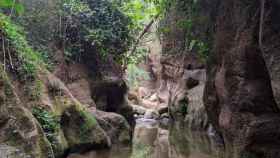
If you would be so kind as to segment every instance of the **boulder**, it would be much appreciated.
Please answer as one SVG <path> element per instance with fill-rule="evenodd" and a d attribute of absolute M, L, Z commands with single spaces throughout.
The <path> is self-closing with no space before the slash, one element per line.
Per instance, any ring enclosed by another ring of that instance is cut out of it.
<path fill-rule="evenodd" d="M 131 144 L 132 142 L 132 129 L 125 118 L 119 114 L 106 112 L 100 111 L 96 109 L 91 109 L 91 111 L 96 118 L 101 127 L 105 130 L 107 134 L 110 138 L 112 142 L 112 144 L 122 145 L 127 146 Z"/>
<path fill-rule="evenodd" d="M 104 148 L 108 148 L 112 145 L 110 139 L 103 129 L 101 128 L 96 119 L 90 112 L 85 109 L 80 109 L 77 105 L 73 105 L 66 109 L 63 113 L 61 117 L 61 127 L 64 133 L 64 135 L 68 143 L 69 147 L 69 149 L 68 149 L 70 153 L 75 152 L 83 152 L 95 149 Z"/>
<path fill-rule="evenodd" d="M 152 94 L 149 98 L 148 96 L 148 99 L 149 101 L 154 102 L 158 102 L 158 98 L 157 93 Z"/>
<path fill-rule="evenodd" d="M 142 106 L 149 109 L 155 109 L 158 105 L 160 103 L 153 101 L 151 101 L 147 99 L 143 99 L 141 102 L 141 106 Z"/>
<path fill-rule="evenodd" d="M 140 115 L 144 115 L 148 109 L 138 105 L 131 105 L 133 109 L 133 113 Z"/>

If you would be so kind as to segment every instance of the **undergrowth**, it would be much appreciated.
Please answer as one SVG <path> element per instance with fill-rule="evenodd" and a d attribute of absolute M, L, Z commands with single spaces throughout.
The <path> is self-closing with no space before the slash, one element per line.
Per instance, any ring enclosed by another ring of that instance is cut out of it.
<path fill-rule="evenodd" d="M 11 45 L 12 51 L 16 57 L 17 58 L 16 65 L 20 65 L 16 67 L 17 71 L 20 75 L 22 77 L 25 79 L 29 79 L 30 78 L 34 79 L 35 77 L 36 72 L 39 68 L 41 66 L 45 65 L 43 59 L 43 57 L 37 52 L 33 50 L 33 49 L 28 43 L 25 36 L 23 29 L 19 26 L 11 22 L 10 18 L 5 15 L 1 13 L 0 14 L 0 33 L 2 36 L 2 40 L 7 41 L 9 41 L 10 45 Z"/>
<path fill-rule="evenodd" d="M 53 147 L 55 147 L 56 143 L 56 134 L 58 131 L 60 127 L 59 120 L 54 114 L 42 108 L 38 107 L 34 107 L 32 110 L 32 113 L 38 121 L 43 129 L 44 132 L 47 138 Z"/>

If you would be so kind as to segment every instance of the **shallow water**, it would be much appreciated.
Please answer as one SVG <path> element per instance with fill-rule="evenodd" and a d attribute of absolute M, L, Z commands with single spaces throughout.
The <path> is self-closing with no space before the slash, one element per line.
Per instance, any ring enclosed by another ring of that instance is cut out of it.
<path fill-rule="evenodd" d="M 219 147 L 206 133 L 196 132 L 192 132 L 184 130 L 179 126 L 174 125 L 173 127 L 168 130 L 160 128 L 158 124 L 155 120 L 137 120 L 137 124 L 135 128 L 133 149 L 127 148 L 114 147 L 112 150 L 94 151 L 82 155 L 74 154 L 71 155 L 67 158 L 223 158 L 221 151 Z"/>

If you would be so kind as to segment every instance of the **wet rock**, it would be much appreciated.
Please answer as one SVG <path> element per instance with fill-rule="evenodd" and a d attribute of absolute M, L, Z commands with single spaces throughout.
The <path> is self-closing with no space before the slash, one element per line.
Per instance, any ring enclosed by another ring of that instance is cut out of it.
<path fill-rule="evenodd" d="M 159 117 L 162 118 L 169 118 L 169 114 L 168 113 L 164 113 Z"/>
<path fill-rule="evenodd" d="M 149 110 L 146 111 L 144 115 L 144 118 L 147 119 L 158 119 L 159 117 L 159 115 L 157 111 L 149 109 Z"/>
<path fill-rule="evenodd" d="M 151 95 L 148 99 L 149 101 L 154 102 L 158 102 L 158 98 L 157 93 L 155 93 Z"/>
<path fill-rule="evenodd" d="M 168 129 L 170 121 L 169 118 L 165 117 L 159 119 L 159 123 L 160 127 L 164 129 Z"/>
<path fill-rule="evenodd" d="M 158 107 L 157 110 L 160 115 L 161 115 L 168 112 L 168 106 L 166 105 L 162 105 Z"/>
<path fill-rule="evenodd" d="M 106 132 L 106 133 L 110 138 L 113 144 L 122 145 L 130 145 L 132 140 L 132 130 L 130 126 L 124 117 L 118 114 L 114 113 L 105 112 L 94 109 L 95 110 L 91 110 L 100 125 Z"/>
<path fill-rule="evenodd" d="M 145 108 L 141 106 L 137 105 L 131 105 L 133 109 L 133 113 L 140 115 L 144 115 L 148 109 Z"/>

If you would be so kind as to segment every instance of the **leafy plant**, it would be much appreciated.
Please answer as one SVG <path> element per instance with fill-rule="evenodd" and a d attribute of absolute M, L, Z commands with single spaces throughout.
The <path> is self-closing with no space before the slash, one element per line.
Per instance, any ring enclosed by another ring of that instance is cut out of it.
<path fill-rule="evenodd" d="M 0 13 L 0 28 L 3 40 L 7 40 L 10 43 L 16 58 L 17 58 L 17 66 L 18 64 L 17 70 L 21 76 L 25 78 L 25 79 L 30 78 L 34 78 L 36 72 L 39 68 L 40 66 L 44 66 L 45 64 L 41 55 L 41 54 L 33 50 L 33 49 L 28 43 L 25 37 L 23 29 L 19 26 L 11 22 L 10 18 L 5 15 Z"/>
<path fill-rule="evenodd" d="M 72 56 L 78 56 L 84 53 L 94 53 L 98 52 L 100 56 L 105 57 L 109 54 L 114 56 L 118 56 L 126 51 L 131 42 L 131 37 L 129 33 L 129 27 L 130 19 L 126 16 L 117 8 L 111 3 L 109 1 L 101 0 L 92 1 L 88 0 L 83 1 L 77 0 L 69 0 L 64 3 L 66 13 L 69 15 L 66 18 L 69 24 L 67 28 L 67 39 L 68 45 L 72 47 L 69 52 L 71 52 Z M 94 50 L 96 51 L 87 51 L 88 49 Z M 89 56 L 92 54 L 84 54 Z"/>
<path fill-rule="evenodd" d="M 58 130 L 60 127 L 59 120 L 53 113 L 49 112 L 46 110 L 40 107 L 35 107 L 32 109 L 32 113 L 38 121 L 43 129 L 44 132 L 47 138 L 53 146 L 55 146 L 56 140 L 56 134 Z"/>
<path fill-rule="evenodd" d="M 19 3 L 15 0 L 0 0 L 0 9 L 2 8 L 7 9 L 11 9 L 11 14 L 14 9 L 17 14 L 22 14 L 24 12 L 24 8 L 22 4 Z"/>

